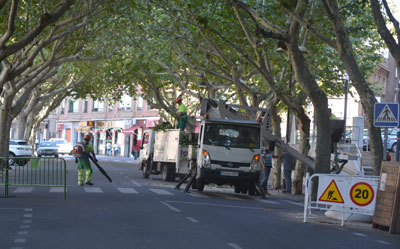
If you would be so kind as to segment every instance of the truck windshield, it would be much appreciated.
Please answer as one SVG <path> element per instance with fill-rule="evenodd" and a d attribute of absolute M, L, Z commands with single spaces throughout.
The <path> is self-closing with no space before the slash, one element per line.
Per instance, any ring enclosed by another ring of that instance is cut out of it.
<path fill-rule="evenodd" d="M 233 124 L 218 124 L 210 123 L 206 124 L 204 138 L 204 144 L 208 145 L 221 146 L 229 148 L 241 148 L 260 149 L 260 128 L 255 126 L 248 126 Z"/>

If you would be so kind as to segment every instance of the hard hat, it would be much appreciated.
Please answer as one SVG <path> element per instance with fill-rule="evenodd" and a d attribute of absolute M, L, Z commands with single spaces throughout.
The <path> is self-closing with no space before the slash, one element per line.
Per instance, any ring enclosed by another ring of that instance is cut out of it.
<path fill-rule="evenodd" d="M 182 98 L 180 97 L 179 97 L 176 99 L 176 103 L 180 102 L 181 100 L 182 102 Z"/>
<path fill-rule="evenodd" d="M 84 140 L 90 140 L 91 138 L 89 134 L 85 134 L 84 136 Z"/>

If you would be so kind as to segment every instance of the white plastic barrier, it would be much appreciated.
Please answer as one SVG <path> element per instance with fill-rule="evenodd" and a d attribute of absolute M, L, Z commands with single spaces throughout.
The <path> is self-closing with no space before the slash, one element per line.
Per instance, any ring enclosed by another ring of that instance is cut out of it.
<path fill-rule="evenodd" d="M 326 174 L 314 174 L 311 178 L 307 172 L 307 184 L 305 193 L 304 216 L 304 223 L 307 222 L 307 215 L 310 214 L 312 209 L 337 211 L 342 213 L 342 227 L 344 224 L 344 214 L 346 213 L 370 215 L 374 215 L 376 201 L 376 197 L 379 180 L 379 176 L 360 176 L 348 175 Z M 318 178 L 318 189 L 316 201 L 311 201 L 311 183 L 313 178 Z"/>

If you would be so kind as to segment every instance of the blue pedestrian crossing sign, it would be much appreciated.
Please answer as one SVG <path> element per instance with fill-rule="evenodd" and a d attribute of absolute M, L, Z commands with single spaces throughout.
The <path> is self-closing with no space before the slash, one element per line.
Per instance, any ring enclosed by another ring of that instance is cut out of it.
<path fill-rule="evenodd" d="M 375 103 L 374 108 L 374 126 L 377 127 L 398 127 L 399 115 L 399 105 L 396 103 Z"/>

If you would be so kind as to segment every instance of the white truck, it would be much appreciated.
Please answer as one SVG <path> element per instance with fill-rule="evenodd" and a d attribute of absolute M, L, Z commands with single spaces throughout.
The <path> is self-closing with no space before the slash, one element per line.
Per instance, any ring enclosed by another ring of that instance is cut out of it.
<path fill-rule="evenodd" d="M 203 191 L 206 184 L 213 183 L 219 185 L 229 184 L 234 187 L 236 193 L 247 193 L 254 196 L 256 189 L 256 184 L 260 179 L 260 158 L 262 150 L 262 137 L 266 141 L 271 141 L 308 165 L 313 168 L 314 164 L 311 160 L 288 146 L 281 140 L 270 132 L 270 120 L 269 113 L 265 108 L 246 107 L 230 105 L 221 100 L 203 99 L 201 103 L 201 113 L 200 130 L 196 142 L 191 145 L 179 145 L 179 130 L 153 131 L 145 132 L 143 148 L 141 152 L 140 166 L 145 178 L 151 173 L 162 173 L 164 180 L 173 180 L 176 173 L 185 174 L 189 169 L 189 164 L 196 163 L 196 186 L 198 191 Z M 233 108 L 243 108 L 260 113 L 260 120 L 250 120 Z"/>
<path fill-rule="evenodd" d="M 144 130 L 143 143 L 141 150 L 139 159 L 143 177 L 148 178 L 150 174 L 162 174 L 162 179 L 165 181 L 174 181 L 176 176 L 181 177 L 187 174 L 189 170 L 189 162 L 193 157 L 193 145 L 189 145 L 189 134 L 182 133 L 177 129 L 168 129 L 164 130 Z"/>

